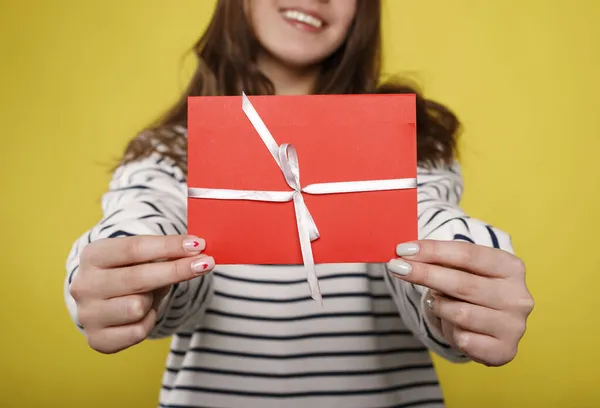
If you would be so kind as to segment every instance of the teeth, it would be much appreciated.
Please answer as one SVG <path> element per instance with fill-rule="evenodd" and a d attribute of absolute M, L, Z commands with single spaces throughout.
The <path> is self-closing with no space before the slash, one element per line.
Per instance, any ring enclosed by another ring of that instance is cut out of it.
<path fill-rule="evenodd" d="M 288 19 L 298 21 L 309 25 L 316 28 L 321 28 L 323 25 L 323 21 L 310 15 L 304 13 L 296 10 L 287 10 L 283 12 L 283 16 Z"/>

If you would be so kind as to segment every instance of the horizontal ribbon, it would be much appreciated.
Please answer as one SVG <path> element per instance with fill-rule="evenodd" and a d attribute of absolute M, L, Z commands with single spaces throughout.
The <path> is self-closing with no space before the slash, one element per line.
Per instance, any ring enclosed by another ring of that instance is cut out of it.
<path fill-rule="evenodd" d="M 322 297 L 316 273 L 311 243 L 320 237 L 318 229 L 304 201 L 302 193 L 317 195 L 395 190 L 416 188 L 417 183 L 415 178 L 392 179 L 344 182 L 318 183 L 301 187 L 299 165 L 297 152 L 293 145 L 289 144 L 278 145 L 245 93 L 242 96 L 242 109 L 276 162 L 280 168 L 287 183 L 291 190 L 287 191 L 268 191 L 206 188 L 188 188 L 188 197 L 202 199 L 235 200 L 245 200 L 271 202 L 288 202 L 293 200 L 302 256 L 307 275 L 307 279 L 312 298 L 322 303 Z"/>

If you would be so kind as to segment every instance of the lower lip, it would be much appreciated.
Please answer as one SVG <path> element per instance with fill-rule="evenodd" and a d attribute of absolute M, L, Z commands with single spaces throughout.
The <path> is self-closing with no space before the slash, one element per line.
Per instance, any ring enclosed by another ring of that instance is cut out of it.
<path fill-rule="evenodd" d="M 290 19 L 283 17 L 286 22 L 296 28 L 303 31 L 311 33 L 317 33 L 322 31 L 323 29 L 323 25 L 319 28 L 313 26 L 296 20 Z"/>

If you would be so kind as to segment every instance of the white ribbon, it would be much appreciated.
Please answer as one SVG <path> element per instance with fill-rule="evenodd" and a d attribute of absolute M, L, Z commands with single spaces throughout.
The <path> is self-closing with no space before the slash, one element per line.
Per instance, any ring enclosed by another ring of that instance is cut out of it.
<path fill-rule="evenodd" d="M 199 188 L 188 188 L 188 197 L 193 198 L 227 200 L 244 200 L 274 202 L 286 202 L 293 201 L 303 261 L 312 298 L 322 303 L 322 297 L 316 273 L 312 251 L 311 242 L 320 237 L 317 227 L 304 201 L 302 193 L 312 194 L 316 195 L 405 189 L 416 188 L 417 183 L 415 178 L 323 183 L 312 184 L 301 188 L 299 166 L 297 152 L 292 144 L 283 144 L 279 146 L 244 92 L 242 98 L 242 109 L 250 121 L 272 156 L 279 166 L 291 191 L 266 191 Z"/>

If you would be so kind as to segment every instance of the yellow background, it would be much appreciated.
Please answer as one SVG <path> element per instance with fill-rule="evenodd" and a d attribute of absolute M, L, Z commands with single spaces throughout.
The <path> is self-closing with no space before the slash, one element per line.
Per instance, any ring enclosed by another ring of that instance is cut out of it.
<path fill-rule="evenodd" d="M 599 216 L 600 186 L 597 161 L 600 153 L 600 45 L 600 2 L 596 0 L 422 0 L 388 0 L 385 9 L 386 71 L 406 73 L 419 80 L 428 94 L 450 105 L 462 118 L 466 130 L 461 142 L 466 183 L 465 210 L 512 233 L 516 247 L 528 265 L 529 283 L 537 304 L 517 359 L 505 368 L 489 369 L 474 365 L 454 366 L 436 359 L 449 407 L 600 407 L 598 288 L 600 284 Z M 202 31 L 212 12 L 213 0 L 109 0 L 89 2 L 76 0 L 0 0 L 0 128 L 2 157 L 0 291 L 0 407 L 154 407 L 169 341 L 150 342 L 118 355 L 105 357 L 90 350 L 69 319 L 63 300 L 64 261 L 73 240 L 100 218 L 99 200 L 109 178 L 109 167 L 129 138 L 173 100 L 188 79 L 189 68 L 182 70 L 182 55 Z"/>

